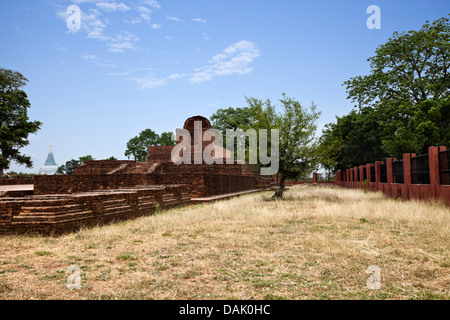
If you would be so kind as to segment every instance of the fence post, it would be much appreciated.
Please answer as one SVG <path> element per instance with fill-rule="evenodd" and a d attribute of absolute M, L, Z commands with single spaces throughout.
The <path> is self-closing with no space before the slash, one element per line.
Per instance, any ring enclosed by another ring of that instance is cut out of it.
<path fill-rule="evenodd" d="M 364 176 L 363 174 L 364 170 L 364 166 L 362 165 L 359 166 L 360 181 L 359 179 L 360 186 L 358 187 L 363 188 L 363 182 L 364 178 L 363 180 Z"/>
<path fill-rule="evenodd" d="M 313 183 L 317 183 L 317 174 L 315 171 L 313 174 Z"/>
<path fill-rule="evenodd" d="M 439 147 L 429 147 L 428 149 L 429 165 L 429 169 L 430 183 L 432 198 L 435 199 L 436 197 L 436 186 L 440 184 L 439 153 Z"/>
<path fill-rule="evenodd" d="M 392 168 L 393 159 L 391 158 L 387 158 L 386 161 L 387 178 L 387 182 L 388 184 L 392 184 L 393 182 L 393 166 Z"/>
<path fill-rule="evenodd" d="M 378 191 L 380 186 L 381 185 L 379 185 L 381 181 L 380 174 L 380 161 L 376 161 L 375 164 L 375 174 L 376 190 Z"/>
<path fill-rule="evenodd" d="M 409 199 L 409 187 L 411 184 L 411 156 L 416 155 L 414 154 L 403 154 L 403 167 L 404 181 L 404 185 L 402 191 L 402 198 L 405 200 Z"/>
<path fill-rule="evenodd" d="M 367 181 L 370 182 L 374 182 L 372 181 L 371 180 L 371 164 L 369 163 L 367 164 L 366 165 L 366 171 Z"/>

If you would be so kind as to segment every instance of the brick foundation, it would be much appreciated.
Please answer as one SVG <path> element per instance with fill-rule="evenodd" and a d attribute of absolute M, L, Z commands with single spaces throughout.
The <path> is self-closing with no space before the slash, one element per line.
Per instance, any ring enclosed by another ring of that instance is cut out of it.
<path fill-rule="evenodd" d="M 70 232 L 76 231 L 83 227 L 88 227 L 153 214 L 157 208 L 164 209 L 191 204 L 190 197 L 185 186 L 175 185 L 156 186 L 137 188 L 128 188 L 116 190 L 107 190 L 69 195 L 54 195 L 32 196 L 21 198 L 4 198 L 0 203 L 0 235 L 23 234 L 59 235 Z"/>

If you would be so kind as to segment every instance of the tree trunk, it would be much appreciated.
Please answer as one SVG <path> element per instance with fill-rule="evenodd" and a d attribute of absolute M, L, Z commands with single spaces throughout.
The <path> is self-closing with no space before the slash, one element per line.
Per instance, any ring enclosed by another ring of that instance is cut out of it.
<path fill-rule="evenodd" d="M 281 176 L 279 180 L 279 188 L 275 193 L 273 196 L 273 198 L 277 198 L 280 199 L 284 196 L 283 195 L 285 188 L 285 177 L 283 176 Z"/>
<path fill-rule="evenodd" d="M 0 167 L 0 179 L 3 179 L 4 174 L 3 169 L 4 171 L 3 167 Z"/>

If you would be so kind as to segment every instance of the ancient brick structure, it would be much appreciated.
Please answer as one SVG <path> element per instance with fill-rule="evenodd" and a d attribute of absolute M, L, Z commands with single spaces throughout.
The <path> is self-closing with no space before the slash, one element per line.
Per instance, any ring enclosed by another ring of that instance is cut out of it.
<path fill-rule="evenodd" d="M 0 201 L 0 235 L 22 233 L 37 233 L 47 235 L 57 235 L 78 230 L 82 227 L 91 226 L 152 214 L 159 209 L 163 209 L 190 204 L 190 197 L 184 186 L 168 185 L 164 186 L 157 186 L 98 191 L 94 192 L 59 195 L 52 195 L 32 196 L 21 198 L 5 198 Z"/>
<path fill-rule="evenodd" d="M 260 175 L 257 167 L 251 165 L 235 163 L 226 164 L 226 160 L 231 157 L 231 152 L 225 149 L 212 157 L 223 157 L 223 164 L 176 164 L 172 162 L 171 154 L 174 146 L 150 146 L 146 162 L 100 160 L 102 161 L 86 161 L 84 165 L 75 167 L 73 175 L 43 175 L 34 177 L 34 196 L 2 198 L 0 202 L 0 234 L 25 233 L 59 234 L 76 230 L 83 226 L 87 226 L 154 213 L 155 207 L 165 208 L 189 204 L 192 198 L 202 198 L 270 187 L 270 179 Z M 194 128 L 201 123 L 202 130 L 198 138 L 202 141 L 202 134 L 211 127 L 209 120 L 200 116 L 187 119 L 183 127 L 191 134 L 191 160 L 195 158 L 194 140 Z M 212 141 L 201 142 L 201 151 Z"/>

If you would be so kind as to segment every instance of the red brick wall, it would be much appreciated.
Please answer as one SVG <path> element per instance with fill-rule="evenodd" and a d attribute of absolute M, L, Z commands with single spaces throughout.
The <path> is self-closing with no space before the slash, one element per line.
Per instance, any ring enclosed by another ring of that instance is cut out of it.
<path fill-rule="evenodd" d="M 190 204 L 190 197 L 184 186 L 171 185 L 169 186 L 156 186 L 145 188 L 134 188 L 115 190 L 107 190 L 100 192 L 94 192 L 70 195 L 55 195 L 36 196 L 25 198 L 7 198 L 0 200 L 0 235 L 29 233 L 33 234 L 58 235 L 78 230 L 82 227 L 86 227 L 153 214 L 158 204 L 161 209 Z"/>

